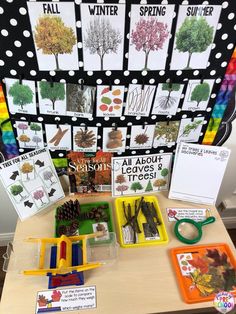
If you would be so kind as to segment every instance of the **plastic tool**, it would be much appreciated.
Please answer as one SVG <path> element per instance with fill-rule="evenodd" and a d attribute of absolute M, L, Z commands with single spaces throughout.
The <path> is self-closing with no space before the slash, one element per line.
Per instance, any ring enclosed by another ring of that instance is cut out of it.
<path fill-rule="evenodd" d="M 212 217 L 212 216 L 201 222 L 197 222 L 191 219 L 185 218 L 186 219 L 181 219 L 177 221 L 174 228 L 174 232 L 177 238 L 182 242 L 186 244 L 194 244 L 200 241 L 200 240 L 202 236 L 202 226 L 215 222 L 215 217 Z"/>

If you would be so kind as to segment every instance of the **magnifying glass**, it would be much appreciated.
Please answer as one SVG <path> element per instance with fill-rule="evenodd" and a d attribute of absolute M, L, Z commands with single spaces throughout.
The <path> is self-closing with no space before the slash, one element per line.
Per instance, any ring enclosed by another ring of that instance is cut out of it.
<path fill-rule="evenodd" d="M 177 238 L 182 242 L 186 244 L 194 244 L 200 241 L 200 240 L 202 236 L 202 226 L 215 222 L 215 217 L 210 217 L 203 221 L 197 222 L 191 219 L 185 218 L 186 219 L 181 219 L 177 221 L 174 228 L 174 232 Z"/>

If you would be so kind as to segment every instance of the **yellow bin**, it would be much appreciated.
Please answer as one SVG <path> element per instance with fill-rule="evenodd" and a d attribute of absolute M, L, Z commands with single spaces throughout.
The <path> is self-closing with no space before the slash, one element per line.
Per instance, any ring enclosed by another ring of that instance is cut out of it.
<path fill-rule="evenodd" d="M 139 213 L 137 218 L 140 229 L 142 232 L 136 234 L 137 242 L 133 244 L 133 233 L 132 228 L 128 226 L 124 227 L 127 221 L 124 214 L 123 203 L 125 201 L 126 209 L 127 213 L 127 206 L 129 202 L 131 206 L 132 216 L 134 215 L 135 200 L 141 200 L 141 196 L 127 197 L 120 197 L 115 200 L 115 209 L 117 224 L 118 237 L 121 247 L 128 248 L 133 247 L 150 246 L 163 244 L 167 244 L 169 241 L 168 235 L 166 230 L 160 208 L 158 202 L 157 197 L 150 195 L 148 196 L 144 196 L 144 201 L 148 202 L 153 203 L 157 212 L 157 215 L 161 224 L 157 226 L 159 236 L 150 236 L 146 234 L 144 229 L 147 222 L 145 217 L 140 209 Z"/>

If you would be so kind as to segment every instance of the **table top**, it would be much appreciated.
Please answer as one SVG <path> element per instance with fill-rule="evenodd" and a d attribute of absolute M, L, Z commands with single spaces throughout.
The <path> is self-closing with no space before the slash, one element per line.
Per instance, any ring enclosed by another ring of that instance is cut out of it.
<path fill-rule="evenodd" d="M 182 299 L 171 263 L 169 256 L 169 249 L 176 247 L 185 246 L 177 240 L 173 234 L 173 223 L 168 222 L 166 212 L 166 207 L 199 208 L 210 208 L 217 221 L 205 227 L 201 244 L 216 243 L 227 243 L 235 254 L 236 252 L 233 244 L 217 211 L 214 207 L 201 205 L 173 200 L 167 199 L 167 192 L 156 193 L 162 213 L 169 237 L 169 241 L 168 245 L 134 248 L 118 248 L 118 259 L 114 264 L 85 272 L 85 286 L 95 285 L 97 290 L 97 309 L 82 311 L 85 313 L 119 314 L 124 313 L 128 314 L 161 313 L 188 310 L 194 310 L 212 307 L 212 302 L 206 302 L 194 304 L 186 304 Z M 32 276 L 26 276 L 9 271 L 6 276 L 0 307 L 0 313 L 20 314 L 33 314 L 35 311 L 37 291 L 47 290 L 48 281 L 48 277 Z M 15 241 L 22 240 L 30 236 L 35 237 L 52 237 L 54 234 L 54 211 L 55 205 L 45 212 L 37 215 L 22 222 L 18 221 L 15 234 Z M 104 200 L 113 202 L 112 198 L 107 197 L 97 196 L 96 201 Z M 79 199 L 81 203 L 86 203 L 94 201 L 93 197 Z M 17 254 L 24 254 L 23 250 L 19 245 L 17 248 Z M 76 198 L 67 196 L 66 200 Z M 64 203 L 64 199 L 58 203 Z M 63 312 L 68 314 L 73 312 Z"/>

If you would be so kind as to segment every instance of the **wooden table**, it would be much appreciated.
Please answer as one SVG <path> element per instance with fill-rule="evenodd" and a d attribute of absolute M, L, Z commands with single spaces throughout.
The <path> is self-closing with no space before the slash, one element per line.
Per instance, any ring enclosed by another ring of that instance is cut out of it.
<path fill-rule="evenodd" d="M 157 195 L 169 236 L 170 240 L 169 245 L 149 247 L 124 249 L 119 248 L 119 253 L 118 260 L 113 265 L 99 268 L 92 271 L 85 272 L 86 286 L 96 285 L 97 291 L 97 309 L 79 312 L 79 313 L 124 314 L 167 313 L 174 313 L 178 311 L 186 311 L 191 314 L 200 312 L 205 314 L 209 312 L 210 307 L 213 311 L 212 302 L 207 302 L 196 304 L 187 304 L 183 302 L 178 287 L 169 257 L 168 249 L 184 245 L 173 236 L 173 224 L 168 222 L 165 209 L 168 207 L 183 207 L 202 208 L 205 206 L 167 199 L 167 193 L 162 192 Z M 35 310 L 37 291 L 47 290 L 48 277 L 30 277 L 8 272 L 6 276 L 0 308 L 0 314 L 33 314 Z M 29 219 L 24 222 L 18 222 L 15 234 L 15 242 L 31 236 L 38 237 L 51 237 L 54 233 L 54 211 L 50 210 L 43 214 L 40 214 Z M 201 243 L 215 243 L 223 242 L 228 243 L 235 254 L 235 249 L 233 244 L 215 207 L 210 207 L 214 216 L 216 217 L 216 222 L 205 227 L 204 233 Z M 80 199 L 81 203 L 94 201 L 92 197 Z M 21 247 L 18 245 L 16 254 L 25 254 Z M 101 197 L 96 197 L 96 201 L 101 200 L 105 200 Z M 18 265 L 21 270 L 23 265 Z M 68 314 L 73 312 L 63 312 Z M 108 197 L 104 198 L 108 201 Z"/>

